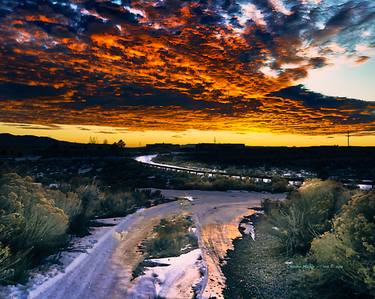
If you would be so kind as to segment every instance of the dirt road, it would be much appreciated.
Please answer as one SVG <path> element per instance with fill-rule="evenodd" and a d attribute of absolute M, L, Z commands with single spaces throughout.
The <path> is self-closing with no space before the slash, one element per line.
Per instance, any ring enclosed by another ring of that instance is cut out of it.
<path fill-rule="evenodd" d="M 132 267 L 136 264 L 139 257 L 137 245 L 150 231 L 155 224 L 162 218 L 181 212 L 182 210 L 190 212 L 194 217 L 200 233 L 200 245 L 203 255 L 208 267 L 208 274 L 205 293 L 204 291 L 202 296 L 206 298 L 210 295 L 216 295 L 219 299 L 225 282 L 219 266 L 220 260 L 231 246 L 232 239 L 240 235 L 237 228 L 240 218 L 251 213 L 250 207 L 260 206 L 262 198 L 284 199 L 285 194 L 270 194 L 251 192 L 231 192 L 184 190 L 161 190 L 166 197 L 173 198 L 187 196 L 193 197 L 193 202 L 186 202 L 182 205 L 180 201 L 171 202 L 139 211 L 124 218 L 121 222 L 106 233 L 93 248 L 89 254 L 83 254 L 68 267 L 65 272 L 58 275 L 30 292 L 28 298 L 47 299 L 83 299 L 126 298 L 131 276 Z"/>
<path fill-rule="evenodd" d="M 130 235 L 134 234 L 136 236 L 138 232 L 135 228 L 140 222 L 147 222 L 147 219 L 173 214 L 179 210 L 180 206 L 177 202 L 171 202 L 141 211 L 128 216 L 112 229 L 99 241 L 90 253 L 79 257 L 79 260 L 69 265 L 65 272 L 49 280 L 38 288 L 29 293 L 28 298 L 47 299 L 86 299 L 123 298 L 126 293 L 125 282 L 130 281 L 129 271 L 125 271 L 127 267 L 116 262 L 114 258 L 116 250 L 120 246 L 122 242 L 126 243 L 126 239 L 131 239 Z M 122 239 L 118 234 L 122 232 L 128 232 L 129 236 Z"/>

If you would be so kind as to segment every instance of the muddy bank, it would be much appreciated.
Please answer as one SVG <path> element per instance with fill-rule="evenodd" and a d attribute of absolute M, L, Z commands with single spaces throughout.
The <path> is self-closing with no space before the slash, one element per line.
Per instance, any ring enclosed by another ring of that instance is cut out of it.
<path fill-rule="evenodd" d="M 222 266 L 225 262 L 227 251 L 233 249 L 233 240 L 234 240 L 242 236 L 242 235 L 239 229 L 239 224 L 244 216 L 248 216 L 256 212 L 253 210 L 249 210 L 246 206 L 242 211 L 238 211 L 238 206 L 236 215 L 231 219 L 224 219 L 222 221 L 210 221 L 210 218 L 203 220 L 206 222 L 201 226 L 202 252 L 208 271 L 208 279 L 206 287 L 203 294 L 203 298 L 224 298 L 222 294 L 226 284 L 226 279 L 221 269 Z M 218 214 L 229 212 L 230 214 L 230 206 L 217 211 Z"/>
<path fill-rule="evenodd" d="M 269 227 L 263 223 L 261 215 L 255 216 L 255 215 L 247 219 L 245 218 L 242 223 L 249 223 L 250 220 L 254 226 L 255 236 L 255 241 L 250 234 L 241 236 L 233 241 L 233 249 L 227 252 L 226 263 L 222 265 L 222 271 L 226 278 L 226 285 L 222 293 L 226 299 L 255 298 L 276 298 L 274 299 L 293 298 L 291 295 L 293 287 L 293 282 L 290 278 L 290 267 L 288 267 L 286 257 L 278 253 L 278 240 L 273 236 L 269 234 Z"/>
<path fill-rule="evenodd" d="M 199 236 L 199 246 L 202 251 L 202 257 L 207 269 L 208 274 L 202 294 L 202 298 L 224 298 L 223 291 L 226 286 L 226 280 L 221 268 L 225 262 L 227 251 L 233 249 L 233 240 L 242 236 L 238 226 L 245 216 L 250 216 L 255 213 L 260 208 L 262 199 L 269 198 L 276 200 L 283 200 L 286 194 L 274 194 L 244 191 L 240 192 L 203 191 L 195 190 L 162 190 L 163 195 L 179 197 L 184 196 L 190 196 L 194 199 L 187 208 L 194 216 L 195 223 L 197 227 Z"/>

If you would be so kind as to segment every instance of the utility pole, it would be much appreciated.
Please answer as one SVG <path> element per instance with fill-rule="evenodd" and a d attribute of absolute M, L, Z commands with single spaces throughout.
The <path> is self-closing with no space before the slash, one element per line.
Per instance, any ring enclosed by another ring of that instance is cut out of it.
<path fill-rule="evenodd" d="M 347 135 L 347 145 L 349 148 L 350 144 L 350 133 L 348 130 Z"/>
<path fill-rule="evenodd" d="M 214 136 L 214 144 L 216 144 L 216 136 Z"/>

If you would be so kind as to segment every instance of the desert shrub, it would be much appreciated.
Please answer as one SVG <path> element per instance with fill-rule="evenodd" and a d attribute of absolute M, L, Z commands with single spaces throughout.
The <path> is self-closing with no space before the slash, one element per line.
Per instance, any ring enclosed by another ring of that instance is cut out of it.
<path fill-rule="evenodd" d="M 66 241 L 65 236 L 68 226 L 68 218 L 61 209 L 55 207 L 49 202 L 46 200 L 38 203 L 30 203 L 26 204 L 23 213 L 25 221 L 20 234 L 19 235 L 19 241 L 18 246 L 22 248 L 27 248 L 32 247 L 36 250 L 44 250 L 50 247 L 57 247 Z"/>
<path fill-rule="evenodd" d="M 55 207 L 52 199 L 50 198 L 41 185 L 34 183 L 30 177 L 22 178 L 15 174 L 3 175 L 0 181 L 0 201 L 2 202 L 1 219 L 2 224 L 11 230 L 15 232 L 7 241 L 13 246 L 20 248 L 25 248 L 34 247 L 39 249 L 63 242 L 63 237 L 66 231 L 68 222 L 68 218 L 61 209 Z"/>
<path fill-rule="evenodd" d="M 82 209 L 81 212 L 82 216 L 88 219 L 90 219 L 96 216 L 100 211 L 101 206 L 104 200 L 104 195 L 100 190 L 96 184 L 92 184 L 84 186 L 80 186 L 76 191 L 81 202 Z"/>
<path fill-rule="evenodd" d="M 331 228 L 331 220 L 335 214 L 350 197 L 349 192 L 338 183 L 331 181 L 321 181 L 316 179 L 307 182 L 296 192 L 292 193 L 289 199 L 282 203 L 280 207 L 270 212 L 271 214 L 270 222 L 279 229 L 271 231 L 280 239 L 282 248 L 287 254 L 291 255 L 297 253 L 305 254 L 309 250 L 311 241 L 315 237 Z"/>
<path fill-rule="evenodd" d="M 128 211 L 134 204 L 134 200 L 131 192 L 117 192 L 115 193 L 110 193 L 105 196 L 105 200 L 102 203 L 102 213 L 106 216 L 111 216 L 113 217 L 122 216 L 126 215 Z"/>
<path fill-rule="evenodd" d="M 311 247 L 312 259 L 318 264 L 318 270 L 312 273 L 319 288 L 325 288 L 327 291 L 327 298 L 333 298 L 340 292 L 342 298 L 350 297 L 365 298 L 375 298 L 375 191 L 370 192 L 355 194 L 350 201 L 343 207 L 341 212 L 334 218 L 332 231 L 328 231 L 313 241 Z M 332 285 L 339 286 L 334 290 L 329 291 Z"/>
<path fill-rule="evenodd" d="M 289 183 L 287 179 L 280 177 L 274 177 L 272 178 L 271 191 L 274 192 L 285 192 L 289 189 L 288 188 Z"/>
<path fill-rule="evenodd" d="M 16 280 L 22 280 L 26 279 L 26 275 L 27 269 L 30 265 L 30 263 L 27 258 L 32 250 L 31 248 L 25 250 L 21 250 L 14 252 L 12 252 L 11 248 L 8 246 L 0 243 L 0 284 L 9 283 L 14 282 L 16 278 Z"/>
<path fill-rule="evenodd" d="M 264 198 L 261 203 L 261 207 L 265 214 L 266 215 L 268 216 L 272 214 L 273 211 L 280 208 L 282 204 L 280 201 L 276 200 L 272 200 L 268 198 Z"/>
<path fill-rule="evenodd" d="M 132 194 L 134 202 L 138 207 L 146 207 L 150 206 L 150 198 L 146 193 L 142 191 L 137 190 L 132 193 Z"/>
<path fill-rule="evenodd" d="M 162 202 L 166 199 L 165 198 L 160 190 L 144 189 L 140 191 L 141 192 L 145 194 L 147 198 L 148 198 L 155 202 Z M 140 190 L 136 190 L 136 192 L 140 192 L 138 191 Z"/>
<path fill-rule="evenodd" d="M 103 192 L 101 192 L 96 184 L 89 184 L 87 185 L 80 186 L 74 191 L 77 195 L 79 202 L 80 207 L 79 212 L 74 218 L 71 218 L 70 227 L 70 232 L 74 234 L 79 236 L 83 236 L 89 234 L 90 220 L 97 216 L 101 216 L 102 212 L 101 210 L 103 202 L 105 197 Z"/>
<path fill-rule="evenodd" d="M 11 279 L 22 274 L 34 257 L 49 253 L 66 242 L 66 233 L 68 226 L 68 217 L 63 210 L 55 206 L 53 200 L 48 192 L 40 185 L 33 182 L 31 178 L 23 178 L 15 174 L 5 174 L 0 177 L 0 268 L 0 282 Z"/>
<path fill-rule="evenodd" d="M 5 242 L 7 243 L 16 238 L 21 228 L 22 222 L 23 224 L 24 219 L 20 213 L 22 208 L 22 204 L 17 200 L 17 195 L 11 191 L 6 197 L 5 194 L 0 193 L 0 242 Z"/>
<path fill-rule="evenodd" d="M 81 206 L 81 202 L 77 194 L 73 192 L 68 192 L 64 193 L 58 190 L 47 190 L 48 195 L 52 199 L 55 206 L 63 210 L 64 212 L 68 217 L 70 222 L 72 222 L 80 213 L 82 208 Z"/>
<path fill-rule="evenodd" d="M 171 187 L 179 189 L 188 189 L 211 190 L 218 190 L 222 191 L 231 190 L 241 190 L 258 191 L 281 192 L 289 191 L 289 187 L 285 186 L 282 186 L 286 182 L 282 181 L 280 185 L 277 181 L 275 185 L 271 183 L 257 182 L 249 178 L 240 180 L 241 179 L 220 176 L 214 177 L 199 176 L 184 174 L 179 173 L 175 175 L 171 180 Z"/>
<path fill-rule="evenodd" d="M 14 264 L 9 246 L 6 246 L 0 243 L 0 281 L 5 281 L 11 277 L 14 273 L 13 264 Z"/>
<path fill-rule="evenodd" d="M 164 199 L 160 191 L 145 190 L 122 192 L 102 192 L 96 184 L 88 184 L 77 187 L 73 193 L 74 187 L 66 188 L 66 192 L 44 188 L 41 184 L 35 182 L 29 177 L 23 177 L 13 173 L 0 175 L 0 283 L 12 280 L 15 281 L 20 279 L 28 268 L 36 264 L 46 256 L 66 245 L 68 240 L 68 233 L 84 236 L 89 233 L 89 227 L 92 219 L 108 216 L 123 216 L 133 211 L 138 207 L 149 206 L 156 203 L 163 202 Z"/>
<path fill-rule="evenodd" d="M 161 220 L 159 225 L 154 228 L 154 238 L 146 240 L 142 244 L 149 256 L 156 257 L 163 257 L 178 256 L 183 253 L 187 251 L 197 247 L 197 239 L 195 235 L 188 230 L 192 225 L 192 221 L 190 217 L 183 216 L 179 216 Z"/>
<path fill-rule="evenodd" d="M 149 207 L 156 204 L 165 202 L 167 200 L 166 199 L 162 194 L 160 190 L 157 190 L 145 189 L 143 190 L 136 190 L 132 192 L 134 203 L 137 207 Z"/>
<path fill-rule="evenodd" d="M 142 242 L 140 246 L 143 255 L 142 259 L 134 269 L 132 274 L 133 279 L 144 272 L 145 267 L 157 266 L 158 264 L 150 260 L 150 258 L 159 258 L 179 256 L 192 250 L 198 247 L 198 240 L 194 233 L 189 230 L 193 224 L 191 217 L 184 215 L 177 216 L 161 219 L 160 223 L 154 227 L 152 236 Z"/>
<path fill-rule="evenodd" d="M 160 190 L 143 189 L 145 190 L 137 190 L 125 192 L 114 192 L 106 194 L 105 198 L 102 202 L 101 207 L 101 216 L 113 217 L 124 216 L 132 212 L 137 208 L 142 207 L 148 207 L 152 205 L 160 203 L 165 202 L 165 199 Z"/>

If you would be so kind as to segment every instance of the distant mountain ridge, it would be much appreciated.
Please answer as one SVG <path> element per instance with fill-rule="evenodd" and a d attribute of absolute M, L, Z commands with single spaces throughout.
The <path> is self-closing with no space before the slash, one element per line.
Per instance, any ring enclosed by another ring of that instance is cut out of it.
<path fill-rule="evenodd" d="M 8 133 L 0 133 L 0 146 L 16 146 L 20 145 L 25 146 L 50 146 L 54 144 L 60 143 L 61 144 L 71 144 L 71 142 L 61 141 L 48 137 L 44 137 L 29 135 L 15 135 Z"/>
<path fill-rule="evenodd" d="M 119 156 L 123 155 L 123 149 L 115 144 L 91 144 L 63 141 L 58 140 L 48 137 L 42 137 L 30 135 L 14 135 L 7 133 L 0 133 L 0 156 L 6 158 L 26 156 L 63 157 L 67 158 L 71 157 L 100 156 Z"/>
<path fill-rule="evenodd" d="M 71 148 L 80 148 L 84 146 L 83 144 L 75 143 L 64 141 L 57 140 L 49 137 L 42 137 L 30 135 L 14 135 L 7 133 L 0 133 L 0 156 L 10 157 L 19 156 L 30 155 L 34 155 L 38 156 L 47 154 L 50 155 L 54 153 L 66 151 L 66 149 Z"/>

